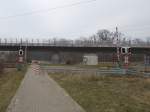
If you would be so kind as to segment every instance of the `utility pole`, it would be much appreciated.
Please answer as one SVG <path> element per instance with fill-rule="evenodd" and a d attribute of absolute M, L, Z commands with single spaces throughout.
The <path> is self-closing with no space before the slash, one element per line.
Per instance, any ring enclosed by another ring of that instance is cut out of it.
<path fill-rule="evenodd" d="M 117 43 L 116 41 L 117 46 L 116 44 L 117 50 L 117 58 L 118 66 L 120 66 L 120 53 L 119 48 L 120 48 L 119 44 L 119 40 L 118 27 L 116 27 L 116 33 Z"/>

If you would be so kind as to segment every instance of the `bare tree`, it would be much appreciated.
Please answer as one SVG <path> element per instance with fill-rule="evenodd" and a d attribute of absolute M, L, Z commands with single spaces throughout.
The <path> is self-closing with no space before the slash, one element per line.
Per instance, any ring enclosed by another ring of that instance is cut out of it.
<path fill-rule="evenodd" d="M 111 32 L 105 29 L 103 30 L 99 30 L 97 33 L 97 35 L 99 39 L 99 41 L 108 41 L 109 40 L 111 36 Z"/>
<path fill-rule="evenodd" d="M 141 46 L 145 45 L 145 43 L 142 39 L 136 38 L 133 40 L 132 41 L 135 46 Z"/>

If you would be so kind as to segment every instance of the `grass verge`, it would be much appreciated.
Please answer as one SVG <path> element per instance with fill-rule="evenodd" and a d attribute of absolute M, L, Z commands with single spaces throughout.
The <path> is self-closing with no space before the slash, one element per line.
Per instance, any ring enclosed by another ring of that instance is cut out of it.
<path fill-rule="evenodd" d="M 13 96 L 15 95 L 16 91 L 18 88 L 21 82 L 21 81 L 23 78 L 26 71 L 27 70 L 20 71 L 14 70 L 12 71 L 10 73 L 10 71 L 6 73 L 2 74 L 1 73 L 0 82 L 0 112 L 5 112 Z"/>
<path fill-rule="evenodd" d="M 150 112 L 150 79 L 146 79 L 142 78 L 125 76 L 124 77 L 100 76 L 88 76 L 72 75 L 54 74 L 50 74 L 51 77 L 57 82 L 71 95 L 73 99 L 79 103 L 87 112 Z"/>

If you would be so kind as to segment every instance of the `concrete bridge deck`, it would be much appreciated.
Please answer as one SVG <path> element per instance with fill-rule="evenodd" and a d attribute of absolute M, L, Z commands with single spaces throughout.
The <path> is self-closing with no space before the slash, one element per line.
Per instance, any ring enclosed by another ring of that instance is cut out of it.
<path fill-rule="evenodd" d="M 54 51 L 58 52 L 62 51 L 67 52 L 84 52 L 89 53 L 106 52 L 110 52 L 108 53 L 116 52 L 116 45 L 112 45 L 100 44 L 93 44 L 95 43 L 84 45 L 86 44 L 62 44 L 56 43 L 58 44 L 50 43 L 0 43 L 0 51 L 17 51 L 21 48 L 20 47 L 24 50 L 26 49 L 28 51 Z M 150 52 L 150 46 L 146 45 L 144 46 L 130 45 L 132 53 L 146 53 Z"/>

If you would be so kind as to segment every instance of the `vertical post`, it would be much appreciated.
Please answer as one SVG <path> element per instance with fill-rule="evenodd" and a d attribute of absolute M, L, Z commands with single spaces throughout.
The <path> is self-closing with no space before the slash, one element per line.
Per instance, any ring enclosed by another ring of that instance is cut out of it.
<path fill-rule="evenodd" d="M 20 40 L 20 46 L 22 46 L 22 37 Z"/>
<path fill-rule="evenodd" d="M 25 61 L 27 64 L 27 52 L 28 40 L 26 40 L 25 53 Z"/>
<path fill-rule="evenodd" d="M 116 27 L 116 36 L 117 40 L 116 44 L 117 42 L 116 48 L 117 46 L 117 59 L 118 65 L 120 68 L 120 58 L 119 45 L 119 38 L 118 31 L 118 27 Z"/>
<path fill-rule="evenodd" d="M 20 51 L 19 49 L 17 64 L 18 62 L 17 67 L 17 68 L 19 71 L 22 70 L 24 59 L 24 54 L 22 48 L 21 50 L 21 45 L 20 47 Z"/>
<path fill-rule="evenodd" d="M 124 58 L 125 68 L 127 71 L 129 63 L 129 58 L 128 54 L 125 54 Z"/>

